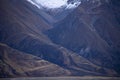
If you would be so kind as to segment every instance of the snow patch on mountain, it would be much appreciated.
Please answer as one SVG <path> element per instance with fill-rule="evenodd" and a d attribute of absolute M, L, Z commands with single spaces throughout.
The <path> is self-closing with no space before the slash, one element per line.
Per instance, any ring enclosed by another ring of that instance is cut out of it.
<path fill-rule="evenodd" d="M 40 9 L 43 7 L 46 8 L 51 9 L 58 8 L 65 7 L 65 9 L 70 9 L 75 8 L 79 6 L 81 2 L 80 1 L 76 1 L 73 3 L 68 3 L 68 0 L 46 0 L 48 1 L 44 0 L 26 0 L 29 2 L 34 5 Z"/>
<path fill-rule="evenodd" d="M 81 3 L 82 2 L 74 2 L 76 3 L 71 3 L 66 6 L 66 9 L 69 9 L 78 7 Z"/>
<path fill-rule="evenodd" d="M 26 0 L 29 2 L 39 8 L 40 8 L 40 6 L 31 0 Z"/>

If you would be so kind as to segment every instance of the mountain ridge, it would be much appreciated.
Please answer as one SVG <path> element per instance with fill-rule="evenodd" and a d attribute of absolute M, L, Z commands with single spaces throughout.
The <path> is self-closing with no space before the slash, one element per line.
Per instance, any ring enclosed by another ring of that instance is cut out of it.
<path fill-rule="evenodd" d="M 91 20 L 91 17 L 89 17 L 89 13 L 86 18 L 85 15 L 84 7 L 87 12 L 85 5 L 82 5 L 70 13 L 65 17 L 64 15 L 64 18 L 53 25 L 46 21 L 48 14 L 46 14 L 43 10 L 43 12 L 25 0 L 21 0 L 19 3 L 17 0 L 2 0 L 0 4 L 0 17 L 1 15 L 0 24 L 0 44 L 1 48 L 0 52 L 1 58 L 2 56 L 1 64 L 5 64 L 6 69 L 4 69 L 3 65 L 0 66 L 0 70 L 3 70 L 0 74 L 4 74 L 4 75 L 0 77 L 15 77 L 28 76 L 66 76 L 117 76 L 119 75 L 113 67 L 113 63 L 112 61 L 111 54 L 108 52 L 110 48 L 106 41 L 101 38 L 100 35 L 92 30 L 91 26 L 89 26 Z M 68 45 L 68 47 L 55 42 L 54 41 L 51 37 L 51 33 L 53 37 L 54 38 L 58 39 L 57 42 L 64 43 Z M 91 51 L 91 48 L 99 52 L 100 50 L 100 53 L 93 52 L 89 53 L 93 55 L 92 56 L 87 54 Z M 45 69 L 40 68 L 42 63 L 41 62 L 46 65 Z M 80 50 L 81 51 L 79 55 L 77 51 L 76 50 L 78 46 Z M 88 57 L 87 59 L 84 55 L 80 55 L 85 51 L 86 56 Z M 31 55 L 30 61 L 31 59 L 30 64 L 26 59 L 30 57 Z M 19 68 L 20 70 L 22 66 L 23 70 L 23 74 L 21 74 Z M 17 72 L 18 70 L 18 73 L 14 73 L 14 69 L 15 67 Z M 28 66 L 29 70 L 24 73 L 24 72 Z M 48 64 L 54 64 L 51 66 L 47 66 L 47 65 Z M 84 43 L 85 44 L 90 45 L 84 47 Z M 120 41 L 115 40 L 116 44 Z M 11 55 L 9 54 L 14 54 L 15 58 Z M 10 64 L 8 59 L 12 60 Z M 34 67 L 33 71 L 30 66 Z M 84 35 L 83 34 L 82 36 L 83 32 L 87 32 Z M 115 61 L 117 64 L 119 59 Z M 48 16 L 48 21 L 51 20 Z M 91 40 L 96 39 L 96 42 Z M 12 70 L 9 73 L 8 69 Z M 67 48 L 69 47 L 73 47 L 71 49 Z M 37 59 L 33 60 L 35 56 Z M 98 53 L 101 56 L 97 56 Z M 16 62 L 13 62 L 14 60 L 13 61 L 14 58 Z M 104 64 L 105 61 L 108 64 Z M 17 64 L 17 67 L 13 66 Z M 39 61 L 38 58 L 41 60 L 43 61 Z M 6 62 L 2 61 L 3 60 L 6 60 Z M 10 58 L 6 56 L 11 56 Z M 12 67 L 7 65 L 12 65 Z M 20 59 L 20 56 L 21 56 L 22 59 Z M 45 15 L 47 15 L 46 17 L 45 19 Z M 65 71 L 65 75 L 63 74 Z M 101 55 L 104 54 L 105 52 L 105 55 Z M 8 64 L 5 63 L 8 62 Z M 80 46 L 83 45 L 82 47 Z M 7 55 L 2 55 L 5 54 Z"/>

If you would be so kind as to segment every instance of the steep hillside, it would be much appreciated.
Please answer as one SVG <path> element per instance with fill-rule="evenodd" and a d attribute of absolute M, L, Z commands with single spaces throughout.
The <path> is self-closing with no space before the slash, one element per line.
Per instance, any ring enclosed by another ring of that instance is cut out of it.
<path fill-rule="evenodd" d="M 70 75 L 71 73 L 71 72 L 58 66 L 47 61 L 43 60 L 40 58 L 26 53 L 22 52 L 19 51 L 11 48 L 4 44 L 1 44 L 0 42 L 0 77 L 36 77 L 40 76 L 38 77 L 43 76 L 61 76 Z"/>
<path fill-rule="evenodd" d="M 63 20 L 55 25 L 55 27 L 47 31 L 46 33 L 50 38 L 55 43 L 63 46 L 70 50 L 71 50 L 82 56 L 86 58 L 95 64 L 98 65 L 105 67 L 117 69 L 116 70 L 119 72 L 119 64 L 120 56 L 119 58 L 120 52 L 120 46 L 119 48 L 120 42 L 120 25 L 117 19 L 119 19 L 119 17 L 115 15 L 120 13 L 113 10 L 114 7 L 116 9 L 112 2 L 108 2 L 103 0 L 90 0 L 88 1 L 83 1 L 80 6 L 69 15 Z M 116 12 L 116 14 L 114 13 Z"/>
<path fill-rule="evenodd" d="M 94 13 L 89 14 L 89 13 L 86 14 L 87 9 L 86 4 L 86 3 L 83 4 L 71 13 L 64 19 L 56 24 L 55 25 L 57 26 L 53 26 L 45 19 L 51 20 L 51 18 L 32 4 L 25 0 L 1 0 L 0 5 L 0 42 L 1 50 L 0 48 L 1 63 L 0 70 L 2 70 L 0 74 L 4 74 L 0 77 L 7 77 L 12 76 L 10 77 L 35 76 L 88 76 L 118 76 L 118 74 L 115 70 L 114 66 L 115 62 L 118 63 L 118 58 L 112 54 L 112 50 L 115 54 L 117 49 L 117 47 L 120 39 L 115 36 L 114 35 L 111 39 L 115 39 L 116 40 L 111 40 L 116 44 L 112 45 L 115 46 L 116 50 L 115 50 L 110 46 L 108 41 L 102 36 L 100 32 L 98 32 L 96 28 L 100 26 L 91 26 L 92 17 L 94 17 Z M 113 30 L 117 31 L 113 33 L 116 35 L 117 33 L 119 34 L 118 27 Z M 101 13 L 96 17 L 104 19 L 104 17 L 101 17 Z M 116 61 L 113 61 L 114 56 L 116 59 Z M 47 32 L 47 35 L 43 33 L 43 32 Z M 96 22 L 93 24 L 97 25 Z M 93 14 L 92 16 L 90 15 Z M 111 31 L 111 26 L 110 29 Z M 13 57 L 14 54 L 14 59 Z"/>

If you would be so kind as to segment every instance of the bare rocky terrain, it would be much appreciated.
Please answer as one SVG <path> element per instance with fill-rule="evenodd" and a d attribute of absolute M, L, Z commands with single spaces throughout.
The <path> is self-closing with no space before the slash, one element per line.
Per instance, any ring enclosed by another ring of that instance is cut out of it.
<path fill-rule="evenodd" d="M 66 10 L 65 13 L 61 13 L 57 14 L 55 10 L 50 10 L 49 13 L 47 11 L 41 10 L 27 1 L 25 0 L 1 0 L 0 3 L 0 77 L 6 78 L 13 77 L 55 77 L 72 76 L 111 76 L 109 80 L 114 76 L 117 77 L 120 76 L 120 61 L 119 63 L 120 57 L 120 19 L 119 21 L 120 16 L 119 14 L 120 10 L 119 1 L 117 2 L 112 0 L 108 0 L 111 2 L 107 2 L 107 0 L 89 0 L 90 1 L 82 0 L 81 4 L 76 9 L 72 10 Z M 73 77 L 72 80 L 78 80 L 80 79 L 87 80 L 87 78 L 81 77 L 75 78 Z M 95 80 L 99 80 L 99 78 L 93 77 Z M 100 77 L 100 79 L 104 80 L 104 77 L 102 78 Z M 98 1 L 100 1 L 101 4 L 98 4 Z M 92 80 L 92 77 L 88 80 Z M 118 80 L 116 77 L 114 80 Z M 56 16 L 61 15 L 58 17 Z M 69 79 L 71 78 L 66 78 Z"/>

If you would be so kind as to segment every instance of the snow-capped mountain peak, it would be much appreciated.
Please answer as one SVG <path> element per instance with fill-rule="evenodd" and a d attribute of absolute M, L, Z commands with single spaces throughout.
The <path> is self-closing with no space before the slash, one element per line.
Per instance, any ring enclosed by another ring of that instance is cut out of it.
<path fill-rule="evenodd" d="M 44 7 L 45 8 L 51 9 L 65 7 L 67 9 L 75 8 L 80 5 L 81 2 L 79 1 L 75 1 L 71 3 L 68 3 L 68 0 L 47 0 L 49 1 L 43 0 L 26 0 L 31 3 L 37 7 L 40 8 Z"/>

